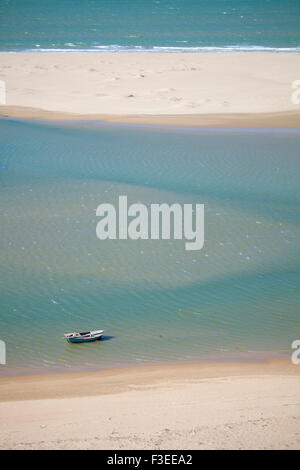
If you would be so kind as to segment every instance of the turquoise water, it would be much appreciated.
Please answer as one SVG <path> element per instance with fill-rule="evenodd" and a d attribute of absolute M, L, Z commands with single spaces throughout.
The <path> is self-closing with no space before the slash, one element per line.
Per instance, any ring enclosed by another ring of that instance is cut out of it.
<path fill-rule="evenodd" d="M 292 340 L 299 338 L 299 244 L 300 227 L 299 152 L 300 134 L 296 132 L 202 130 L 112 125 L 100 123 L 47 123 L 1 119 L 0 124 L 0 338 L 7 344 L 7 366 L 0 366 L 0 374 L 18 373 L 19 369 L 31 371 L 82 369 L 144 363 L 257 357 L 261 354 L 288 354 Z M 185 251 L 184 240 L 99 240 L 96 236 L 96 207 L 103 202 L 117 204 L 119 195 L 127 195 L 129 203 L 205 203 L 205 245 L 201 251 Z M 105 328 L 105 341 L 90 344 L 70 345 L 62 337 L 64 332 Z"/>
<path fill-rule="evenodd" d="M 140 0 L 50 0 L 46 1 L 32 0 L 2 0 L 0 4 L 0 50 L 18 51 L 23 50 L 96 50 L 100 51 L 131 50 L 182 50 L 219 50 L 225 48 L 232 50 L 283 50 L 300 50 L 300 0 Z"/>

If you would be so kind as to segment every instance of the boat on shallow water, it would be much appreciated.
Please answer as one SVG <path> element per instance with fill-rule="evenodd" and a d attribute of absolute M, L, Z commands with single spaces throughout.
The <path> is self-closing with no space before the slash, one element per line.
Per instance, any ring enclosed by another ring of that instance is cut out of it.
<path fill-rule="evenodd" d="M 76 332 L 64 334 L 64 336 L 67 340 L 68 342 L 75 343 L 90 342 L 98 340 L 100 340 L 103 335 L 104 331 L 105 330 L 92 330 L 94 331 L 82 332 Z"/>

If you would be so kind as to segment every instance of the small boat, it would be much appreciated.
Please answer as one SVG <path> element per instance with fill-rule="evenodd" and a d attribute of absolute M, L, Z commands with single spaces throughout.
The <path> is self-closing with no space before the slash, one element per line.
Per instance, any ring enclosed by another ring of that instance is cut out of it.
<path fill-rule="evenodd" d="M 75 343 L 90 342 L 98 340 L 100 340 L 103 335 L 104 331 L 105 330 L 92 330 L 94 331 L 82 332 L 77 332 L 64 334 L 64 336 L 67 340 L 68 342 Z"/>

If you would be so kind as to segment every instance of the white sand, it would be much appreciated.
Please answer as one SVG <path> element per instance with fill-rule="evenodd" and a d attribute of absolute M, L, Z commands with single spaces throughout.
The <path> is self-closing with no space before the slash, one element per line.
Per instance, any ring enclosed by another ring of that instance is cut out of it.
<path fill-rule="evenodd" d="M 0 405 L 0 448 L 5 449 L 241 449 L 300 449 L 300 368 L 286 363 L 280 366 L 269 364 L 212 365 L 174 366 L 135 368 L 129 370 L 72 375 L 64 374 L 51 376 L 0 379 L 0 398 L 8 399 L 7 393 L 10 389 L 12 399 L 24 389 L 26 399 L 30 388 L 32 395 L 48 396 L 67 394 L 64 398 L 50 398 L 15 401 L 3 401 Z M 72 396 L 86 383 L 90 395 L 94 391 L 95 396 Z M 234 374 L 223 376 L 221 372 Z"/>
<path fill-rule="evenodd" d="M 85 115 L 190 115 L 246 113 L 266 113 L 300 111 L 300 106 L 291 102 L 292 82 L 300 77 L 300 54 L 292 53 L 281 54 L 275 53 L 96 53 L 0 53 L 0 79 L 6 81 L 7 97 L 7 106 L 0 108 L 9 114 L 9 108 L 17 107 Z"/>

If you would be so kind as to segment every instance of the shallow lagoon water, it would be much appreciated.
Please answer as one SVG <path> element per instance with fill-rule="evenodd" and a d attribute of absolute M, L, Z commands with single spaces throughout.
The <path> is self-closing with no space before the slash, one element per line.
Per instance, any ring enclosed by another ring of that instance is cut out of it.
<path fill-rule="evenodd" d="M 0 369 L 3 375 L 20 371 L 43 371 L 98 368 L 132 364 L 176 361 L 250 359 L 262 355 L 289 354 L 291 342 L 299 337 L 299 198 L 299 133 L 244 130 L 206 130 L 114 125 L 100 123 L 36 122 L 1 119 L 0 124 L 0 198 L 1 202 L 0 243 L 0 338 L 7 344 L 7 365 Z M 205 245 L 201 251 L 185 251 L 185 240 L 99 240 L 96 236 L 96 207 L 103 202 L 117 205 L 119 195 L 127 195 L 129 203 L 197 203 L 205 203 Z M 90 344 L 72 345 L 63 340 L 63 333 L 92 328 L 105 328 L 105 341 Z"/>

